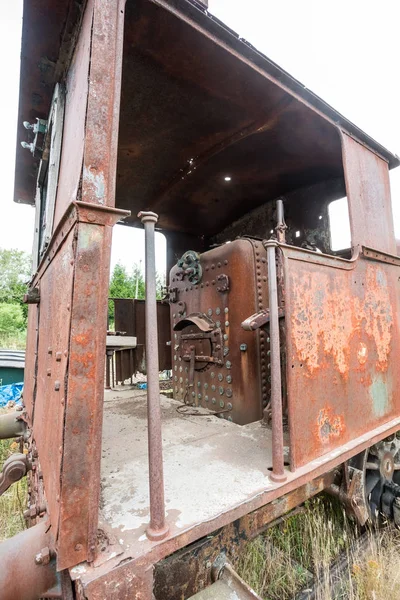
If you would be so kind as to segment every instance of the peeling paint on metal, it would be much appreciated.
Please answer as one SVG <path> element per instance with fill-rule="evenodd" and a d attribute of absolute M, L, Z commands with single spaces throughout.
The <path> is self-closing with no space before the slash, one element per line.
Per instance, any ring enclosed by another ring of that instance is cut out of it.
<path fill-rule="evenodd" d="M 105 204 L 105 186 L 104 175 L 102 171 L 97 172 L 96 169 L 84 166 L 83 172 L 84 178 L 90 187 L 94 192 L 95 197 L 100 204 Z"/>
<path fill-rule="evenodd" d="M 330 407 L 320 410 L 318 417 L 318 426 L 317 430 L 318 436 L 321 442 L 326 443 L 331 442 L 332 438 L 339 438 L 345 429 L 344 420 L 341 415 L 335 415 Z"/>
<path fill-rule="evenodd" d="M 373 404 L 373 408 L 374 412 L 377 417 L 381 417 L 385 415 L 388 409 L 389 405 L 389 396 L 387 384 L 380 373 L 373 379 L 373 383 L 370 387 L 370 394 L 372 398 Z"/>
<path fill-rule="evenodd" d="M 387 358 L 390 351 L 393 317 L 386 275 L 384 270 L 369 265 L 366 271 L 364 298 L 355 297 L 349 285 L 343 285 L 343 281 L 333 279 L 326 274 L 319 272 L 311 272 L 306 275 L 293 273 L 293 283 L 298 292 L 294 300 L 294 309 L 292 319 L 293 335 L 299 360 L 306 365 L 311 376 L 321 366 L 327 355 L 332 355 L 337 370 L 343 375 L 347 377 L 350 360 L 350 342 L 353 335 L 363 330 L 372 341 L 377 355 L 377 369 L 384 371 L 387 367 Z M 365 364 L 368 354 L 368 346 L 361 341 L 357 356 L 360 364 Z"/>

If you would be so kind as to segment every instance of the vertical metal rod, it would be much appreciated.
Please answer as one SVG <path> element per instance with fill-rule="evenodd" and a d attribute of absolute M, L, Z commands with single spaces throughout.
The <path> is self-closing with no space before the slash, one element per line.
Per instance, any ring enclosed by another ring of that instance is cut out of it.
<path fill-rule="evenodd" d="M 286 480 L 284 465 L 283 438 L 282 401 L 281 374 L 280 346 L 279 323 L 278 298 L 276 264 L 276 242 L 268 240 L 265 244 L 267 251 L 269 298 L 270 324 L 270 347 L 271 381 L 272 444 L 272 453 L 273 469 L 270 477 L 273 481 L 280 482 Z"/>
<path fill-rule="evenodd" d="M 152 540 L 159 540 L 165 538 L 169 530 L 165 520 L 164 488 L 162 446 L 161 415 L 159 383 L 159 370 L 158 347 L 156 286 L 155 251 L 155 227 L 158 217 L 155 213 L 142 211 L 138 215 L 144 225 L 145 233 L 145 296 L 146 354 L 147 388 L 148 438 L 149 467 L 150 507 L 150 523 L 146 532 L 147 537 Z"/>
<path fill-rule="evenodd" d="M 277 219 L 277 224 L 276 229 L 275 227 L 278 242 L 282 243 L 286 243 L 285 232 L 287 228 L 284 218 L 284 205 L 282 199 L 278 199 L 276 203 Z"/>
<path fill-rule="evenodd" d="M 111 387 L 110 381 L 111 369 L 111 364 L 112 356 L 112 352 L 110 357 L 110 352 L 108 349 L 106 352 L 106 382 L 105 389 L 110 391 Z"/>

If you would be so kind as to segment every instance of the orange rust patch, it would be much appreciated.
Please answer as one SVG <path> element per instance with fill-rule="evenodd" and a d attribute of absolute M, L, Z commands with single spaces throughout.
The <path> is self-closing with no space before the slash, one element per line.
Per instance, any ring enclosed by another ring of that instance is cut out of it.
<path fill-rule="evenodd" d="M 378 357 L 378 361 L 377 365 L 380 370 L 385 370 L 387 363 L 387 358 L 390 351 L 391 337 L 391 329 L 393 325 L 393 316 L 392 309 L 388 292 L 388 285 L 385 272 L 380 268 L 376 268 L 369 266 L 366 273 L 365 288 L 365 300 L 362 302 L 355 298 L 355 307 L 358 313 L 358 320 L 364 323 L 364 327 L 367 334 L 374 340 Z"/>
<path fill-rule="evenodd" d="M 342 415 L 334 415 L 331 408 L 327 407 L 328 408 L 321 409 L 318 416 L 317 425 L 317 433 L 319 440 L 323 443 L 329 443 L 333 439 L 340 437 L 343 433 L 345 429 L 344 421 Z"/>
<path fill-rule="evenodd" d="M 311 374 L 321 366 L 327 355 L 332 355 L 337 371 L 346 376 L 349 370 L 351 338 L 355 332 L 365 331 L 376 349 L 378 369 L 385 370 L 387 366 L 387 357 L 390 351 L 391 337 L 391 329 L 393 325 L 393 318 L 386 275 L 380 267 L 368 266 L 366 274 L 363 300 L 354 295 L 354 290 L 350 288 L 348 278 L 344 281 L 339 277 L 331 278 L 327 274 L 314 272 L 303 274 L 293 273 L 293 287 L 295 291 L 292 318 L 293 339 L 299 360 L 306 365 Z M 358 359 L 361 365 L 366 362 L 371 347 L 364 344 L 365 348 L 358 349 Z"/>

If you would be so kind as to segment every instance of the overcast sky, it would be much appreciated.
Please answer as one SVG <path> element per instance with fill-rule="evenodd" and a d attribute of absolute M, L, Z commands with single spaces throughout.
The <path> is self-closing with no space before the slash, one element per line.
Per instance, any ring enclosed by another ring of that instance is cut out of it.
<path fill-rule="evenodd" d="M 288 0 L 272 3 L 265 0 L 210 0 L 210 11 L 322 98 L 389 149 L 400 155 L 400 83 L 398 63 L 400 2 L 396 0 L 382 0 L 378 2 L 370 0 Z M 2 181 L 0 229 L 0 247 L 21 249 L 30 252 L 32 245 L 34 208 L 13 203 L 13 189 L 18 95 L 20 39 L 21 34 L 22 0 L 4 1 L 0 2 L 0 53 L 2 57 L 2 93 L 0 97 L 1 132 L 0 158 L 2 167 Z M 129 267 L 143 258 L 143 232 L 116 225 L 114 239 L 112 264 L 119 260 Z M 391 173 L 393 211 L 397 237 L 400 237 L 400 167 Z M 165 245 L 160 235 L 157 253 L 159 270 L 165 259 Z"/>

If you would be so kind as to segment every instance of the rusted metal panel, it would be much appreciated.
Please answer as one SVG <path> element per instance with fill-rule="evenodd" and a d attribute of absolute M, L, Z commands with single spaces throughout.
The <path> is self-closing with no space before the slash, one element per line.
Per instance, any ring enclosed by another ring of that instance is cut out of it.
<path fill-rule="evenodd" d="M 137 346 L 134 351 L 127 350 L 123 350 L 116 352 L 116 378 L 117 382 L 122 382 L 128 379 L 136 371 L 146 373 L 145 349 L 145 300 L 114 298 L 115 316 L 115 330 L 123 332 L 130 336 L 135 336 L 137 340 Z M 171 340 L 170 317 L 169 304 L 157 300 L 158 349 L 160 371 L 171 369 L 171 347 L 166 343 Z M 131 357 L 131 352 L 133 353 L 133 364 Z"/>
<path fill-rule="evenodd" d="M 259 240 L 241 239 L 201 254 L 199 261 L 202 272 L 199 282 L 191 283 L 188 275 L 182 275 L 182 269 L 176 265 L 171 271 L 169 292 L 171 305 L 173 372 L 174 397 L 191 404 L 199 405 L 214 411 L 221 411 L 221 415 L 242 425 L 262 418 L 263 403 L 267 402 L 269 384 L 268 378 L 267 341 L 265 331 L 248 332 L 243 329 L 240 324 L 252 314 L 267 306 L 268 293 L 266 252 Z M 187 318 L 194 314 L 201 313 L 211 320 L 221 340 L 209 341 L 210 334 L 204 334 L 193 324 L 184 322 L 182 317 Z M 196 355 L 210 356 L 210 351 L 215 353 L 214 361 L 219 355 L 218 364 L 197 360 L 192 374 L 187 357 L 190 345 L 194 345 Z M 180 332 L 174 329 L 181 319 L 185 327 Z M 198 339 L 193 338 L 198 331 Z"/>
<path fill-rule="evenodd" d="M 394 228 L 391 204 L 389 173 L 388 163 L 382 158 L 343 132 L 342 139 L 343 159 L 350 217 L 352 240 L 352 246 L 363 245 L 396 255 L 396 244 L 394 234 Z"/>
<path fill-rule="evenodd" d="M 79 222 L 76 227 L 76 247 L 74 261 L 74 282 L 71 306 L 71 328 L 69 344 L 67 388 L 64 428 L 64 443 L 61 475 L 60 514 L 57 564 L 59 571 L 85 559 L 93 560 L 95 554 L 100 487 L 100 464 L 102 425 L 102 408 L 104 389 L 104 378 L 109 276 L 112 225 L 123 216 L 123 212 L 81 203 L 77 205 Z"/>
<path fill-rule="evenodd" d="M 82 199 L 86 202 L 91 202 L 103 205 L 114 206 L 115 202 L 115 187 L 121 84 L 123 36 L 125 0 L 119 0 L 112 2 L 105 0 L 94 0 L 94 10 L 92 36 L 90 74 L 86 120 L 86 128 L 82 191 Z"/>
<path fill-rule="evenodd" d="M 43 294 L 40 304 L 37 383 L 33 422 L 33 435 L 40 457 L 40 462 L 46 489 L 46 495 L 52 528 L 56 532 L 58 527 L 59 513 L 60 477 L 64 431 L 65 387 L 69 356 L 68 351 L 69 346 L 71 305 L 73 278 L 74 242 L 74 230 L 70 230 L 59 250 L 40 279 L 40 288 Z"/>
<path fill-rule="evenodd" d="M 77 600 L 133 600 L 151 600 L 153 597 L 153 567 L 141 568 L 131 564 L 125 564 L 113 569 L 112 575 L 104 576 L 94 580 L 83 586 L 79 580 L 76 583 Z"/>
<path fill-rule="evenodd" d="M 78 193 L 81 175 L 85 140 L 85 128 L 90 60 L 91 42 L 94 0 L 88 0 L 85 10 L 77 44 L 66 79 L 66 100 L 62 149 L 54 224 L 57 225 L 70 203 L 78 199 Z"/>
<path fill-rule="evenodd" d="M 287 373 L 291 464 L 292 470 L 328 452 L 344 450 L 347 442 L 396 417 L 400 410 L 400 372 L 395 361 L 400 352 L 399 333 L 399 312 L 397 288 L 400 271 L 399 266 L 380 260 L 378 252 L 374 260 L 361 254 L 352 261 L 340 260 L 294 248 L 282 247 L 285 278 L 285 303 L 287 338 Z"/>

